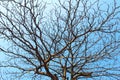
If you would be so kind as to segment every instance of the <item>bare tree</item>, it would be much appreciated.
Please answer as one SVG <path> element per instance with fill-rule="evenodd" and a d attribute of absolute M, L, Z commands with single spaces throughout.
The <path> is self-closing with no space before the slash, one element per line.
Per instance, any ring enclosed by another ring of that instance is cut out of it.
<path fill-rule="evenodd" d="M 120 51 L 120 28 L 119 24 L 120 20 L 120 7 L 115 0 L 111 0 L 110 4 L 106 2 L 106 3 L 101 0 L 59 0 L 55 3 L 48 4 L 43 2 L 39 0 L 23 0 L 23 2 L 19 2 L 15 1 L 7 3 L 7 5 L 1 5 L 3 10 L 0 11 L 1 16 L 0 19 L 0 38 L 7 42 L 6 46 L 1 45 L 0 50 L 8 57 L 0 65 L 1 68 L 7 73 L 20 79 L 25 77 L 32 79 L 43 79 L 62 80 L 73 80 L 90 79 L 88 78 L 95 79 L 102 79 L 100 78 L 107 79 L 119 79 L 120 75 L 120 67 L 119 63 Z M 52 8 L 48 7 L 52 4 Z"/>

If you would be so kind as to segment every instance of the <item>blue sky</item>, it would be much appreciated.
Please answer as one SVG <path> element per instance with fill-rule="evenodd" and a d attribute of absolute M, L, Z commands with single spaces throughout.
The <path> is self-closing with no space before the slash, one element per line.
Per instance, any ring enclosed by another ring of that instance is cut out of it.
<path fill-rule="evenodd" d="M 4 40 L 0 39 L 0 46 L 2 46 L 6 47 L 10 46 L 10 43 Z M 112 0 L 101 0 L 101 3 L 105 3 L 105 2 L 111 5 L 113 4 Z M 6 60 L 6 58 L 4 54 L 2 53 L 1 52 L 0 57 L 1 61 Z M 120 3 L 120 1 L 118 0 L 116 1 L 118 1 L 117 4 L 118 6 Z M 120 35 L 119 34 L 115 35 L 119 38 Z M 107 79 L 103 77 L 104 80 L 109 80 L 111 79 Z M 104 9 L 106 5 L 103 5 L 102 9 L 103 8 Z M 93 80 L 91 79 L 82 79 L 85 80 Z M 3 9 L 1 7 L 0 9 L 3 11 Z M 48 0 L 45 1 L 50 2 Z M 54 0 L 51 1 L 54 2 Z M 101 65 L 103 63 L 102 61 Z M 26 79 L 27 78 L 23 79 L 26 80 Z M 5 1 L 4 4 L 6 3 Z M 118 16 L 120 16 L 119 14 Z M 118 27 L 120 27 L 119 25 Z M 117 57 L 116 59 L 118 59 Z M 23 80 L 22 78 L 21 80 Z M 0 3 L 1 3 L 1 2 L 0 1 Z M 50 6 L 49 7 L 50 9 Z M 49 12 L 48 11 L 48 13 L 49 13 Z M 119 61 L 120 61 L 120 60 L 119 59 Z M 111 62 L 111 61 L 110 60 L 110 62 Z M 117 61 L 117 63 L 118 63 L 118 62 Z M 17 79 L 16 78 L 16 80 L 17 80 Z M 46 80 L 47 80 L 47 79 L 46 78 Z"/>

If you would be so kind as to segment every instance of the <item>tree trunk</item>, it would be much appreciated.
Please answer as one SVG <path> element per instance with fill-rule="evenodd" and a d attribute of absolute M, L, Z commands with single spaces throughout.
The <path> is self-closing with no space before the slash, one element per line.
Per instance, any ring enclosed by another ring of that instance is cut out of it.
<path fill-rule="evenodd" d="M 56 74 L 55 74 L 51 76 L 51 79 L 54 80 L 59 80 Z"/>

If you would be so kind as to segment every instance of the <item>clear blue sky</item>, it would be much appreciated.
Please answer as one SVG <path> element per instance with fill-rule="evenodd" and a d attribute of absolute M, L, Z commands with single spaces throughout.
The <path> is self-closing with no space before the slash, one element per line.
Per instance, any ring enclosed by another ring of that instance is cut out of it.
<path fill-rule="evenodd" d="M 0 46 L 8 47 L 10 43 L 4 40 L 0 39 Z M 112 0 L 101 0 L 101 3 L 105 3 L 105 2 L 112 5 L 113 4 Z M 4 54 L 2 53 L 0 53 L 0 62 L 4 60 L 6 60 L 6 58 Z M 119 0 L 115 0 L 117 1 L 117 5 L 120 5 L 120 1 Z M 101 80 L 109 80 L 111 79 L 107 79 L 103 77 Z M 120 55 L 119 57 L 116 57 L 120 63 L 120 58 L 119 60 Z M 31 80 L 27 78 L 28 79 L 24 78 L 26 79 L 19 79 L 22 80 Z M 85 80 L 94 80 L 92 79 L 82 79 Z M 4 9 L 3 10 L 0 6 L 0 10 L 3 11 Z M 106 5 L 104 5 L 103 8 L 104 9 Z M 117 35 L 117 37 L 120 37 L 120 35 Z M 51 1 L 49 0 L 45 0 L 48 2 L 49 1 Z M 51 0 L 53 3 L 54 1 L 55 0 Z M 48 80 L 46 79 L 41 79 L 44 80 Z M 119 16 L 120 18 L 120 15 L 118 15 Z M 0 3 L 2 3 L 1 1 Z M 6 3 L 5 1 L 4 3 Z M 17 80 L 16 78 L 15 80 Z M 93 0 L 91 0 L 91 1 L 92 1 Z M 49 5 L 49 7 L 50 7 L 50 6 Z M 49 12 L 48 11 L 48 13 L 49 13 Z M 119 27 L 120 27 L 120 26 L 119 25 Z M 119 63 L 118 64 L 119 66 Z M 109 65 L 108 64 L 108 66 L 109 66 Z M 116 66 L 117 66 L 117 65 L 116 64 Z"/>

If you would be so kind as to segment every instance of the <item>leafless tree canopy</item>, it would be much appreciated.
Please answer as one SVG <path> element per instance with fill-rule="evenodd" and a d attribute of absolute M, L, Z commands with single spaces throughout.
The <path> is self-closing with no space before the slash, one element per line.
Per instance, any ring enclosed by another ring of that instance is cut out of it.
<path fill-rule="evenodd" d="M 10 2 L 5 2 L 0 5 L 0 19 L 0 39 L 6 41 L 7 45 L 1 45 L 0 48 L 1 53 L 4 53 L 7 57 L 0 65 L 1 68 L 4 75 L 5 76 L 1 78 L 6 78 L 5 74 L 9 74 L 8 79 L 19 78 L 17 79 L 23 80 L 23 78 L 31 80 L 45 80 L 49 79 L 54 80 L 64 80 L 99 79 L 120 79 L 120 66 L 119 64 L 120 50 L 120 7 L 118 4 L 117 0 L 111 0 L 108 2 L 106 2 L 110 0 L 72 0 L 59 0 L 55 2 L 46 2 L 38 0 L 24 0 L 21 2 L 14 1 Z"/>

